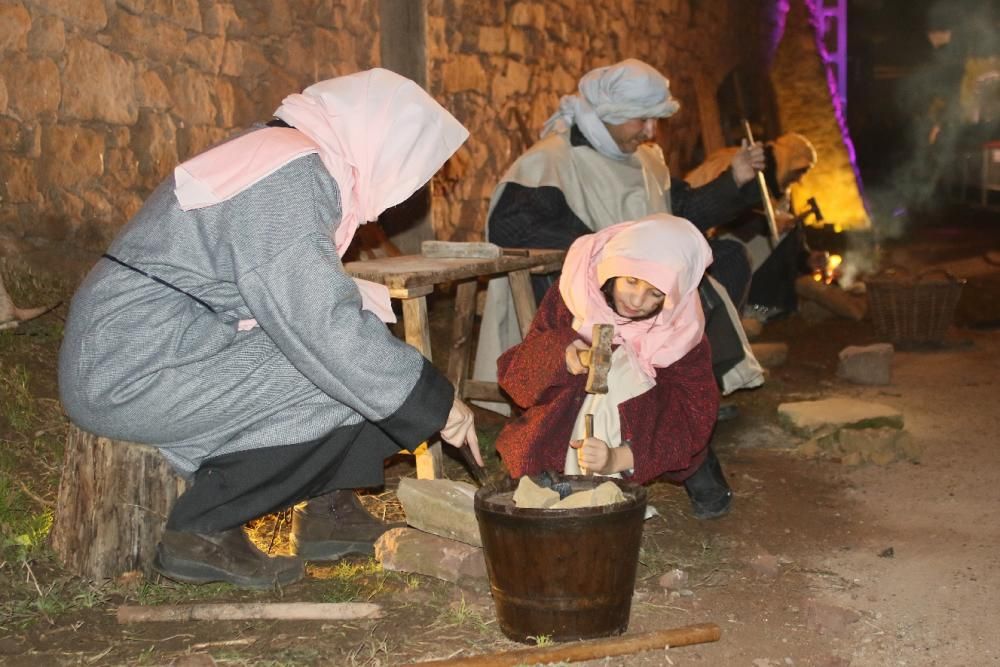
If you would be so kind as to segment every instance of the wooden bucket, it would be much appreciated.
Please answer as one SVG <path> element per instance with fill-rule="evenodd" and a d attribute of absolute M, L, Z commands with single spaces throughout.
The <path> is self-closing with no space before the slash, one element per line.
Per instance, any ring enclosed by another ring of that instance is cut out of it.
<path fill-rule="evenodd" d="M 510 500 L 517 483 L 510 479 L 479 489 L 474 504 L 496 611 L 501 630 L 510 639 L 524 643 L 545 635 L 556 642 L 609 636 L 623 633 L 627 629 L 638 561 L 647 496 L 645 488 L 619 480 L 600 477 L 564 476 L 575 491 L 591 489 L 607 481 L 615 482 L 626 496 L 626 502 L 606 506 L 561 510 L 519 509 Z"/>

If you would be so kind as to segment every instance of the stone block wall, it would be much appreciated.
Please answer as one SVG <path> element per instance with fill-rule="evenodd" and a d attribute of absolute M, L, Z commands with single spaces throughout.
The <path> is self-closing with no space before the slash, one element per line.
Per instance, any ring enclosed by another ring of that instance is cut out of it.
<path fill-rule="evenodd" d="M 620 0 L 612 3 L 582 0 L 428 0 L 427 54 L 430 91 L 470 129 L 471 138 L 435 183 L 433 211 L 436 236 L 458 240 L 481 240 L 490 193 L 509 164 L 537 139 L 545 120 L 557 109 L 560 96 L 575 92 L 578 78 L 588 70 L 629 57 L 641 58 L 659 69 L 670 79 L 672 92 L 681 102 L 681 111 L 660 125 L 660 141 L 674 174 L 692 167 L 700 129 L 695 84 L 697 77 L 705 77 L 712 91 L 741 59 L 753 57 L 760 51 L 761 6 L 771 0 Z"/>
<path fill-rule="evenodd" d="M 379 47 L 376 6 L 367 0 L 91 0 L 0 0 L 0 256 L 21 255 L 37 264 L 78 255 L 81 265 L 90 263 L 160 181 L 180 162 L 253 122 L 267 120 L 284 96 L 318 80 L 377 65 Z"/>
<path fill-rule="evenodd" d="M 178 163 L 253 122 L 267 119 L 283 96 L 318 80 L 379 65 L 379 0 L 0 0 L 0 256 L 22 256 L 37 265 L 76 260 L 78 268 L 87 268 L 151 191 Z M 643 58 L 666 73 L 683 110 L 662 125 L 661 143 L 675 173 L 692 166 L 700 130 L 695 80 L 717 85 L 740 60 L 757 54 L 761 6 L 776 0 L 622 0 L 598 4 L 587 0 L 412 0 L 426 3 L 427 88 L 473 133 L 469 141 L 433 182 L 433 228 L 438 239 L 481 239 L 490 192 L 510 161 L 533 142 L 562 95 L 574 91 L 579 76 L 591 68 L 629 57 Z"/>

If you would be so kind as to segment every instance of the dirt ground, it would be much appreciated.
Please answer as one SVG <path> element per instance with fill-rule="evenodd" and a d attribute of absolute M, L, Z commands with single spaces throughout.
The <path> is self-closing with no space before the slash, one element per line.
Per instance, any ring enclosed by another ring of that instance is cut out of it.
<path fill-rule="evenodd" d="M 895 351 L 892 384 L 878 387 L 851 385 L 836 377 L 837 353 L 846 346 L 877 342 L 871 322 L 798 315 L 766 325 L 761 341 L 788 343 L 788 362 L 770 372 L 766 386 L 730 397 L 741 407 L 741 418 L 720 424 L 714 442 L 736 496 L 732 514 L 714 522 L 691 519 L 683 489 L 659 483 L 649 488 L 650 501 L 662 515 L 646 522 L 628 635 L 697 623 L 718 623 L 722 632 L 720 642 L 579 663 L 585 665 L 708 665 L 860 667 L 891 665 L 999 665 L 1000 524 L 994 518 L 1000 499 L 1000 422 L 996 397 L 1000 388 L 1000 276 L 973 278 L 966 286 L 954 328 L 940 347 Z M 162 581 L 82 582 L 64 574 L 43 545 L 15 552 L 7 536 L 0 571 L 0 586 L 12 594 L 0 609 L 0 663 L 14 665 L 92 664 L 393 665 L 521 648 L 499 633 L 489 593 L 418 576 L 384 572 L 368 558 L 309 568 L 307 580 L 278 592 L 241 592 L 226 586 L 185 587 Z M 25 363 L 28 391 L 40 405 L 31 424 L 19 424 L 10 410 L 0 417 L 6 461 L 28 446 L 38 451 L 5 471 L 6 502 L 38 513 L 54 499 L 61 422 L 54 416 L 54 357 L 63 308 L 14 332 L 0 332 L 3 364 Z M 901 409 L 906 429 L 922 449 L 919 461 L 859 466 L 801 457 L 793 447 L 801 441 L 778 427 L 775 411 L 780 402 L 847 396 Z M 113 614 L 120 604 L 232 601 L 373 601 L 384 606 L 384 619 L 343 623 L 251 621 L 117 625 Z M 906 238 L 881 246 L 883 261 L 917 268 L 1000 250 L 1000 215 L 959 209 L 916 221 Z M 402 458 L 387 468 L 387 488 L 365 500 L 392 515 L 398 511 L 392 491 L 400 476 L 414 476 L 412 462 Z M 257 525 L 258 543 L 281 550 L 288 525 L 279 515 Z M 659 584 L 662 574 L 681 569 L 689 578 L 684 590 L 671 592 Z M 448 300 L 441 297 L 431 306 L 437 335 L 448 328 Z M 503 420 L 480 413 L 479 429 L 489 443 Z M 448 476 L 468 479 L 458 461 L 447 461 Z"/>

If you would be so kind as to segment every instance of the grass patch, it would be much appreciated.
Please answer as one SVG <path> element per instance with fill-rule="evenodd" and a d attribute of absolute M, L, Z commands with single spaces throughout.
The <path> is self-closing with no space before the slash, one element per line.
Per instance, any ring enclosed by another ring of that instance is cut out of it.
<path fill-rule="evenodd" d="M 6 258 L 0 258 L 0 279 L 2 279 L 8 293 L 17 305 L 23 308 L 57 304 L 66 300 L 66 296 L 72 292 L 70 285 L 62 278 L 46 274 L 37 273 L 22 263 L 10 261 Z"/>
<path fill-rule="evenodd" d="M 51 509 L 46 509 L 40 512 L 33 512 L 29 509 L 30 501 L 25 495 L 13 486 L 13 480 L 5 474 L 0 480 L 0 556 L 3 560 L 18 563 L 28 560 L 36 550 L 43 546 L 52 524 L 53 514 Z"/>
<path fill-rule="evenodd" d="M 138 604 L 151 606 L 173 604 L 200 600 L 224 598 L 238 592 L 244 592 L 228 583 L 187 584 L 165 580 L 158 582 L 143 580 L 132 595 Z"/>
<path fill-rule="evenodd" d="M 17 327 L 0 330 L 0 359 L 5 367 L 10 362 L 27 360 L 51 367 L 54 379 L 55 355 L 63 335 L 63 320 L 65 308 L 61 307 L 57 312 L 48 313 L 34 320 L 20 323 Z M 63 279 L 52 276 L 38 274 L 25 267 L 0 259 L 0 278 L 13 301 L 20 307 L 57 306 L 67 303 L 72 292 L 72 286 Z"/>
<path fill-rule="evenodd" d="M 4 368 L 0 368 L 0 393 L 4 398 L 2 410 L 2 415 L 10 429 L 19 432 L 25 432 L 29 429 L 35 418 L 33 398 L 28 386 L 28 372 L 22 365 L 14 365 L 9 367 L 5 364 Z"/>
<path fill-rule="evenodd" d="M 348 663 L 351 667 L 372 666 L 379 666 L 389 663 L 391 651 L 388 639 L 388 635 L 376 636 L 377 625 L 373 627 L 367 638 L 347 655 Z"/>
<path fill-rule="evenodd" d="M 387 584 L 393 584 L 390 588 L 396 589 L 405 587 L 404 579 L 395 573 L 384 571 L 381 565 L 373 558 L 366 559 L 344 559 L 328 565 L 313 566 L 310 571 L 311 576 L 321 584 L 320 602 L 353 602 L 370 600 L 387 589 Z"/>
<path fill-rule="evenodd" d="M 0 368 L 0 393 L 4 398 L 0 414 L 0 431 L 4 445 L 0 450 L 0 560 L 20 562 L 31 558 L 34 551 L 43 544 L 51 525 L 55 494 L 59 479 L 61 454 L 66 422 L 56 402 L 34 398 L 29 386 L 29 373 L 23 366 L 3 364 Z"/>
<path fill-rule="evenodd" d="M 540 647 L 550 646 L 554 643 L 551 635 L 546 635 L 542 634 L 544 635 L 530 636 L 526 637 L 534 642 L 535 646 Z"/>
<path fill-rule="evenodd" d="M 55 618 L 66 613 L 99 607 L 106 604 L 112 591 L 109 587 L 68 576 L 36 577 L 35 570 L 42 568 L 49 574 L 53 568 L 53 557 L 47 548 L 37 549 L 33 560 L 7 561 L 0 566 L 0 579 L 6 587 L 7 596 L 0 604 L 0 631 L 11 631 L 24 628 L 38 622 L 54 623 Z"/>
<path fill-rule="evenodd" d="M 463 594 L 461 599 L 452 603 L 444 608 L 438 619 L 438 623 L 448 626 L 457 626 L 458 628 L 475 630 L 481 634 L 491 633 L 495 630 L 491 626 L 495 622 L 493 618 L 488 616 L 481 608 L 468 604 Z"/>
<path fill-rule="evenodd" d="M 58 312 L 51 312 L 17 327 L 0 331 L 0 506 L 0 588 L 5 592 L 0 598 L 0 628 L 24 627 L 40 620 L 50 622 L 59 614 L 100 605 L 106 600 L 107 590 L 62 574 L 45 543 L 52 523 L 67 423 L 56 397 L 56 369 L 58 349 L 63 333 L 63 316 Z M 0 259 L 0 277 L 12 299 L 21 307 L 50 306 L 67 301 L 72 288 L 62 279 L 35 273 L 19 265 Z"/>

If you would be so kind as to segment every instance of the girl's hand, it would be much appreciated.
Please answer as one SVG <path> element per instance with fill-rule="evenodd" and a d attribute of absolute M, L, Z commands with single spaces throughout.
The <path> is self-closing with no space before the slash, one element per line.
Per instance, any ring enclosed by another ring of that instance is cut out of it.
<path fill-rule="evenodd" d="M 578 462 L 581 469 L 585 474 L 606 474 L 617 471 L 611 469 L 611 449 L 604 440 L 592 437 L 582 440 L 571 441 L 570 446 L 577 450 Z"/>
<path fill-rule="evenodd" d="M 441 437 L 444 441 L 457 448 L 468 445 L 477 464 L 483 467 L 483 463 L 478 444 L 478 438 L 474 425 L 473 412 L 462 401 L 455 399 L 445 425 L 440 432 Z"/>
<path fill-rule="evenodd" d="M 589 345 L 580 339 L 576 339 L 567 347 L 565 352 L 566 366 L 568 372 L 573 375 L 578 375 L 588 373 L 588 368 L 582 361 L 579 353 L 590 349 Z"/>

